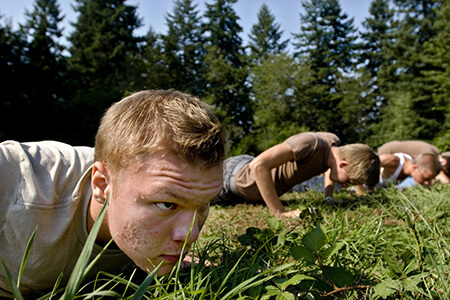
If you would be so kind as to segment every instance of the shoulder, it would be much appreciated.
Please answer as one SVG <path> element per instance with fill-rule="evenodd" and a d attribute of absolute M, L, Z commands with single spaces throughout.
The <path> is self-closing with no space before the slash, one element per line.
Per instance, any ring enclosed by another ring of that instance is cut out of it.
<path fill-rule="evenodd" d="M 399 164 L 400 160 L 399 157 L 393 154 L 382 154 L 379 156 L 381 165 L 385 168 L 396 168 Z"/>
<path fill-rule="evenodd" d="M 335 134 L 327 132 L 304 132 L 297 134 L 290 137 L 285 141 L 290 145 L 307 144 L 315 145 L 321 142 L 324 142 L 330 145 L 334 145 L 339 146 L 340 144 L 340 140 Z"/>
<path fill-rule="evenodd" d="M 334 134 L 333 133 L 325 132 L 318 132 L 314 134 L 316 134 L 317 138 L 331 145 L 339 146 L 341 143 L 340 139 Z"/>
<path fill-rule="evenodd" d="M 384 144 L 378 148 L 378 154 L 391 154 L 401 152 L 406 153 L 413 156 L 416 156 L 422 153 L 427 153 L 435 155 L 439 155 L 439 151 L 437 147 L 427 142 L 419 140 L 407 140 L 403 141 L 391 141 Z"/>
<path fill-rule="evenodd" d="M 85 147 L 75 147 L 62 143 L 53 141 L 49 141 L 25 143 L 20 143 L 12 141 L 8 141 L 0 144 L 0 196 L 6 201 L 11 201 L 20 204 L 54 205 L 52 204 L 68 201 L 70 202 L 70 195 L 84 172 L 93 164 L 94 152 L 93 148 Z"/>
<path fill-rule="evenodd" d="M 331 133 L 323 132 L 305 132 L 292 136 L 285 141 L 292 149 L 294 153 L 296 161 L 297 160 L 304 158 L 319 150 L 328 151 L 327 149 L 331 148 L 331 146 L 340 144 L 339 138 L 335 135 Z"/>

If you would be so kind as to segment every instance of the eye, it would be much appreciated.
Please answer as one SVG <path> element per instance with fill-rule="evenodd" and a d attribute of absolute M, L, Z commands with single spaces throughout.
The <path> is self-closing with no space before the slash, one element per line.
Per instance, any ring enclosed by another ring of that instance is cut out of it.
<path fill-rule="evenodd" d="M 159 208 L 163 210 L 172 210 L 176 208 L 176 204 L 168 202 L 159 202 L 154 204 Z"/>

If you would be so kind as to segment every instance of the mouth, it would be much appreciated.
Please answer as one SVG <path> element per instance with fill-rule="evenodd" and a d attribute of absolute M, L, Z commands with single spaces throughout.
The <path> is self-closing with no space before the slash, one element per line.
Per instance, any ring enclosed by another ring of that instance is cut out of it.
<path fill-rule="evenodd" d="M 183 259 L 186 255 L 187 253 L 183 254 L 182 256 L 178 255 L 162 255 L 160 256 L 162 259 L 171 263 L 174 264 L 180 260 L 181 257 Z"/>

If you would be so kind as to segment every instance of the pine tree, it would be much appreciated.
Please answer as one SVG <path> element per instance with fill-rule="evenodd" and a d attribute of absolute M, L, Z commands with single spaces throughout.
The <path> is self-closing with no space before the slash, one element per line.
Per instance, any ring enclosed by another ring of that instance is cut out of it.
<path fill-rule="evenodd" d="M 201 29 L 201 21 L 198 15 L 197 5 L 194 5 L 192 0 L 177 0 L 174 2 L 173 13 L 166 16 L 166 20 L 168 27 L 168 33 L 163 37 L 164 45 L 164 58 L 170 74 L 169 82 L 172 88 L 192 93 L 201 96 L 205 92 L 203 76 L 203 62 L 204 56 L 203 39 Z"/>
<path fill-rule="evenodd" d="M 404 13 L 403 25 L 401 24 L 398 46 L 402 49 L 403 60 L 398 67 L 402 68 L 405 72 L 400 71 L 399 86 L 405 90 L 412 91 L 413 110 L 418 114 L 417 125 L 423 129 L 418 136 L 413 137 L 428 140 L 432 139 L 440 127 L 442 118 L 442 114 L 437 114 L 433 100 L 431 96 L 435 91 L 437 86 L 431 85 L 423 73 L 434 68 L 432 66 L 422 61 L 421 56 L 424 49 L 424 44 L 432 39 L 437 33 L 436 29 L 433 25 L 438 18 L 436 8 L 441 6 L 441 1 L 437 0 L 423 0 L 419 1 L 415 0 L 396 0 L 400 13 Z"/>
<path fill-rule="evenodd" d="M 258 23 L 253 25 L 251 32 L 249 35 L 249 46 L 251 51 L 251 55 L 254 60 L 259 60 L 267 58 L 271 54 L 279 54 L 286 50 L 289 40 L 281 41 L 283 32 L 280 28 L 280 24 L 275 22 L 275 16 L 270 11 L 268 6 L 264 3 L 258 12 Z"/>
<path fill-rule="evenodd" d="M 339 135 L 342 139 L 343 126 L 340 121 L 341 117 L 338 106 L 342 98 L 339 88 L 339 83 L 345 75 L 354 72 L 358 47 L 356 43 L 356 31 L 353 25 L 353 19 L 349 19 L 347 14 L 343 13 L 337 0 L 312 0 L 303 2 L 305 13 L 300 15 L 302 23 L 301 32 L 295 36 L 298 41 L 295 45 L 297 49 L 296 55 L 301 59 L 301 69 L 298 73 L 298 82 L 296 86 L 297 108 L 301 114 L 304 124 L 312 130 L 331 131 Z"/>
<path fill-rule="evenodd" d="M 131 56 L 137 52 L 137 45 L 143 39 L 133 36 L 133 31 L 141 26 L 141 22 L 136 15 L 136 6 L 125 5 L 125 0 L 76 0 L 77 4 L 75 10 L 79 13 L 77 21 L 73 25 L 75 29 L 69 37 L 71 44 L 69 49 L 71 56 L 69 61 L 71 68 L 82 75 L 81 80 L 82 86 L 92 88 L 110 77 L 116 78 L 116 84 L 125 90 L 129 75 L 126 71 L 129 69 L 129 61 Z"/>
<path fill-rule="evenodd" d="M 362 24 L 365 31 L 360 34 L 363 41 L 361 59 L 361 63 L 366 63 L 365 68 L 367 68 L 375 79 L 382 64 L 391 62 L 391 61 L 388 55 L 388 46 L 394 42 L 392 34 L 395 24 L 393 18 L 394 14 L 393 10 L 389 7 L 390 0 L 373 0 L 369 8 L 369 17 L 366 18 Z"/>
<path fill-rule="evenodd" d="M 429 85 L 434 87 L 432 95 L 435 113 L 434 117 L 438 120 L 440 124 L 436 130 L 435 135 L 433 140 L 434 144 L 438 146 L 442 152 L 450 150 L 450 60 L 450 34 L 450 2 L 443 1 L 441 8 L 437 10 L 438 18 L 434 25 L 437 31 L 437 35 L 424 44 L 424 50 L 421 54 L 421 60 L 430 67 L 424 73 Z"/>
<path fill-rule="evenodd" d="M 136 6 L 125 5 L 126 0 L 76 0 L 77 4 L 74 8 L 78 14 L 78 18 L 74 24 L 74 30 L 68 39 L 71 43 L 69 50 L 71 55 L 68 61 L 74 86 L 70 88 L 76 91 L 68 106 L 69 112 L 73 114 L 73 126 L 82 129 L 76 131 L 75 143 L 92 144 L 100 116 L 111 103 L 117 101 L 127 93 L 138 75 L 141 76 L 133 66 L 139 63 L 134 59 L 138 56 L 138 44 L 144 39 L 134 36 L 134 30 L 140 27 L 141 22 L 136 15 Z M 79 116 L 84 116 L 80 121 Z"/>
<path fill-rule="evenodd" d="M 27 71 L 23 79 L 27 84 L 24 87 L 28 101 L 26 111 L 21 115 L 29 121 L 34 126 L 25 129 L 24 138 L 30 140 L 47 139 L 51 138 L 58 139 L 57 129 L 54 125 L 57 120 L 57 106 L 64 96 L 65 59 L 62 53 L 64 48 L 59 44 L 59 40 L 62 36 L 62 31 L 59 27 L 60 22 L 64 19 L 60 15 L 60 11 L 57 0 L 36 0 L 32 12 L 26 12 L 26 21 L 24 25 L 21 25 L 21 30 L 27 42 L 24 49 L 25 63 Z"/>
<path fill-rule="evenodd" d="M 206 38 L 206 55 L 204 60 L 206 72 L 205 76 L 207 92 L 204 99 L 209 103 L 215 106 L 221 120 L 230 133 L 232 139 L 237 143 L 249 130 L 251 126 L 252 116 L 252 109 L 249 97 L 249 88 L 247 82 L 246 56 L 242 44 L 242 40 L 238 33 L 242 33 L 242 28 L 238 23 L 239 18 L 236 14 L 232 6 L 237 0 L 216 0 L 211 4 L 207 4 L 207 9 L 204 15 L 205 21 L 203 28 Z"/>
<path fill-rule="evenodd" d="M 282 53 L 277 55 L 270 54 L 257 65 L 252 68 L 252 85 L 255 104 L 254 123 L 254 130 L 245 141 L 246 145 L 249 149 L 245 153 L 251 152 L 257 154 L 265 150 L 274 145 L 282 142 L 289 137 L 308 129 L 298 122 L 298 116 L 295 109 L 294 88 L 294 75 L 298 68 L 298 65 L 293 57 L 287 54 Z"/>
<path fill-rule="evenodd" d="M 379 72 L 382 67 L 394 63 L 396 59 L 393 55 L 392 45 L 395 41 L 394 35 L 396 23 L 394 19 L 394 13 L 390 6 L 390 0 L 373 0 L 369 8 L 369 16 L 362 23 L 364 30 L 361 34 L 362 44 L 362 50 L 359 60 L 362 66 L 358 69 L 357 76 L 353 82 L 355 85 L 341 88 L 346 91 L 344 99 L 341 103 L 344 120 L 354 119 L 350 124 L 355 124 L 356 131 L 354 140 L 364 141 L 370 144 L 374 142 L 370 137 L 373 134 L 378 135 L 370 131 L 372 126 L 380 121 L 381 111 L 386 104 L 390 82 L 390 74 L 384 72 Z"/>
<path fill-rule="evenodd" d="M 21 33 L 17 31 L 13 31 L 11 24 L 3 20 L 3 16 L 0 16 L 1 25 L 0 26 L 0 74 L 2 74 L 2 86 L 3 88 L 2 97 L 0 97 L 0 140 L 12 139 L 19 140 L 23 139 L 22 133 L 20 127 L 26 127 L 23 125 L 19 126 L 21 121 L 24 120 L 21 116 L 27 102 L 23 79 L 27 72 L 23 60 L 24 54 L 23 50 L 25 46 L 26 41 Z"/>
<path fill-rule="evenodd" d="M 155 32 L 152 27 L 150 27 L 145 38 L 144 42 L 141 46 L 140 50 L 140 54 L 136 61 L 142 62 L 136 66 L 136 72 L 141 75 L 138 76 L 135 84 L 136 86 L 135 90 L 148 89 L 171 89 L 171 73 L 164 59 L 164 47 L 161 35 Z"/>
<path fill-rule="evenodd" d="M 430 64 L 426 63 L 421 59 L 425 44 L 437 35 L 437 30 L 433 25 L 438 18 L 436 11 L 442 1 L 432 0 L 394 0 L 396 16 L 399 24 L 394 32 L 394 44 L 390 48 L 391 52 L 386 55 L 396 58 L 392 61 L 385 62 L 378 72 L 380 85 L 386 89 L 387 100 L 380 123 L 373 126 L 374 132 L 379 136 L 378 141 L 382 143 L 391 139 L 391 132 L 395 127 L 412 128 L 412 131 L 400 131 L 403 135 L 396 138 L 403 139 L 418 139 L 431 140 L 439 130 L 442 122 L 443 113 L 439 113 L 433 100 L 432 95 L 436 92 L 437 86 L 431 82 L 424 74 L 433 68 Z M 398 104 L 400 100 L 392 97 L 400 97 L 403 104 L 415 118 L 394 117 L 403 115 L 404 111 Z"/>

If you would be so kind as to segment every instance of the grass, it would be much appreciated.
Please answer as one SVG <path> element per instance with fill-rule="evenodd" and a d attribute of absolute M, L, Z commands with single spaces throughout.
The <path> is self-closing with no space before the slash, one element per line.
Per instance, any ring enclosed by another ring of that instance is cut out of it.
<path fill-rule="evenodd" d="M 450 185 L 437 185 L 428 189 L 416 188 L 402 192 L 394 189 L 384 190 L 366 197 L 357 197 L 345 192 L 336 195 L 346 201 L 340 206 L 332 206 L 322 203 L 323 195 L 316 193 L 291 193 L 283 196 L 284 203 L 289 209 L 302 208 L 301 218 L 282 220 L 275 219 L 264 205 L 240 204 L 229 206 L 213 206 L 198 242 L 193 246 L 192 254 L 199 259 L 198 264 L 185 267 L 177 266 L 171 275 L 159 278 L 132 268 L 121 274 L 100 273 L 95 281 L 80 283 L 88 263 L 84 258 L 82 266 L 77 272 L 75 283 L 67 288 L 55 288 L 52 293 L 44 295 L 41 299 L 58 298 L 71 294 L 68 298 L 96 299 L 105 298 L 140 299 L 373 299 L 450 299 L 449 285 L 450 257 L 449 237 Z"/>

